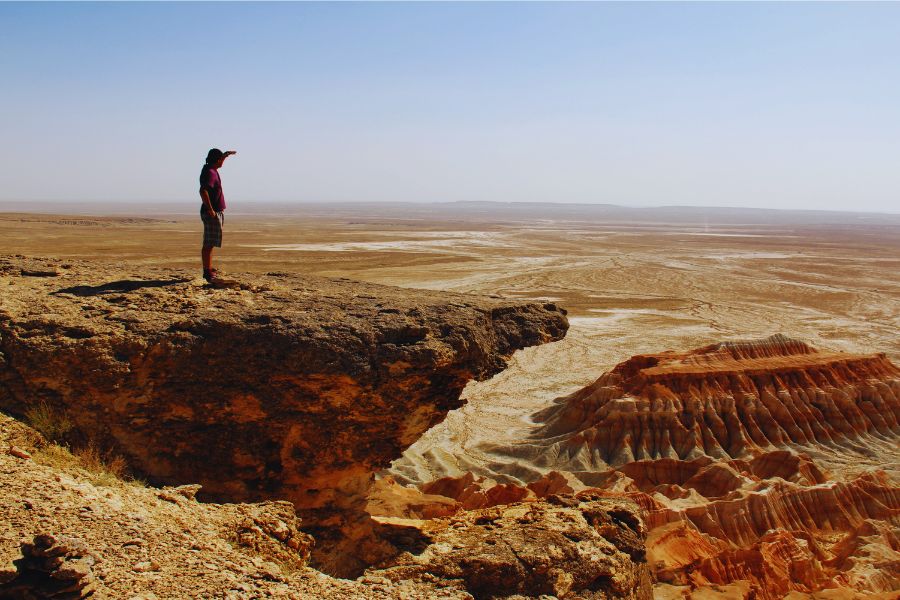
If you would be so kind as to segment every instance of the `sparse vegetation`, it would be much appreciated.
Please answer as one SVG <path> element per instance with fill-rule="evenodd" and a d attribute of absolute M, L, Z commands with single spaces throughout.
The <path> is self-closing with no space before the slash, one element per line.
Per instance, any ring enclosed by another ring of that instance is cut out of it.
<path fill-rule="evenodd" d="M 40 463 L 66 472 L 78 471 L 93 484 L 111 487 L 126 484 L 142 487 L 146 485 L 145 481 L 131 477 L 124 459 L 109 452 L 103 452 L 95 443 L 90 443 L 83 447 L 74 449 L 57 443 L 50 443 L 36 451 L 33 458 Z"/>
<path fill-rule="evenodd" d="M 104 451 L 96 441 L 90 440 L 83 444 L 71 445 L 67 442 L 75 426 L 65 413 L 57 412 L 44 401 L 26 411 L 25 417 L 28 424 L 43 435 L 49 441 L 36 451 L 34 458 L 42 464 L 66 471 L 80 470 L 84 476 L 96 485 L 113 486 L 125 483 L 143 487 L 146 483 L 130 476 L 125 459 L 109 451 Z"/>
<path fill-rule="evenodd" d="M 33 428 L 42 434 L 49 440 L 55 442 L 61 442 L 72 430 L 73 424 L 66 414 L 58 412 L 52 409 L 46 401 L 42 401 L 38 404 L 28 409 L 25 414 L 26 422 Z"/>

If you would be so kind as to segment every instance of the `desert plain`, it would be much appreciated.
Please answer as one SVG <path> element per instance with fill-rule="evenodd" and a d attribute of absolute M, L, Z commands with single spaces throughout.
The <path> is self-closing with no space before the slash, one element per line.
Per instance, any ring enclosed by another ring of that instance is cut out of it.
<path fill-rule="evenodd" d="M 450 203 L 431 205 L 259 205 L 228 210 L 224 246 L 215 253 L 215 264 L 226 273 L 252 278 L 253 273 L 286 271 L 409 287 L 555 302 L 568 311 L 571 326 L 563 341 L 517 352 L 508 369 L 489 381 L 471 384 L 464 394 L 469 403 L 415 445 L 396 469 L 417 481 L 481 468 L 492 459 L 479 451 L 482 442 L 517 438 L 529 427 L 528 416 L 554 399 L 587 385 L 616 364 L 638 354 L 694 348 L 725 340 L 761 338 L 778 333 L 807 341 L 815 347 L 848 352 L 884 352 L 894 362 L 900 361 L 900 215 L 675 207 L 639 209 L 609 206 L 496 203 Z M 140 278 L 142 266 L 196 268 L 199 277 L 199 242 L 203 229 L 198 216 L 182 207 L 96 204 L 71 211 L 71 206 L 44 204 L 31 208 L 43 211 L 0 213 L 0 253 L 120 262 L 126 275 Z M 846 469 L 864 466 L 855 459 Z"/>
<path fill-rule="evenodd" d="M 436 205 L 251 205 L 227 211 L 224 247 L 215 253 L 215 264 L 229 276 L 251 284 L 255 276 L 284 272 L 551 303 L 567 309 L 570 327 L 563 340 L 524 349 L 513 355 L 506 369 L 487 381 L 469 383 L 462 395 L 468 402 L 422 436 L 382 475 L 407 486 L 470 473 L 493 483 L 527 484 L 549 471 L 507 450 L 536 431 L 535 415 L 635 355 L 688 350 L 726 341 L 756 339 L 781 334 L 822 350 L 867 355 L 880 352 L 897 365 L 900 358 L 900 215 L 673 207 L 636 209 L 608 206 L 452 203 Z M 0 253 L 119 264 L 122 278 L 139 279 L 151 268 L 194 269 L 199 280 L 200 218 L 186 207 L 87 205 L 73 211 L 71 205 L 0 206 Z M 895 438 L 881 438 L 852 453 L 829 447 L 811 451 L 817 466 L 833 481 L 850 481 L 869 471 L 880 470 L 892 489 L 900 476 L 900 450 Z M 900 574 L 895 547 L 871 572 L 883 573 L 881 592 Z M 682 591 L 657 588 L 658 598 Z M 848 587 L 866 589 L 855 579 Z"/>

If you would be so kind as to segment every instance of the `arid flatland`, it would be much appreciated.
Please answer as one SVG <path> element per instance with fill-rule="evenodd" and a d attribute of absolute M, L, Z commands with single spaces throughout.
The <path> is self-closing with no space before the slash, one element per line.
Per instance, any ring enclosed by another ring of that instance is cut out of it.
<path fill-rule="evenodd" d="M 540 205 L 358 205 L 269 207 L 227 213 L 224 246 L 216 255 L 217 265 L 229 273 L 286 271 L 340 277 L 394 285 L 553 301 L 568 309 L 572 327 L 564 341 L 518 353 L 508 369 L 490 381 L 469 386 L 467 407 L 451 416 L 446 424 L 454 433 L 437 428 L 415 446 L 424 447 L 432 436 L 465 437 L 431 442 L 454 455 L 480 438 L 512 435 L 526 416 L 554 398 L 585 385 L 627 356 L 670 348 L 692 348 L 722 339 L 763 337 L 779 331 L 824 349 L 863 353 L 883 351 L 894 361 L 900 360 L 900 225 L 898 216 L 684 208 L 642 209 Z M 109 205 L 88 207 L 105 216 L 4 213 L 0 217 L 0 252 L 66 258 L 118 260 L 138 278 L 144 266 L 198 267 L 201 221 L 192 214 L 169 215 Z"/>

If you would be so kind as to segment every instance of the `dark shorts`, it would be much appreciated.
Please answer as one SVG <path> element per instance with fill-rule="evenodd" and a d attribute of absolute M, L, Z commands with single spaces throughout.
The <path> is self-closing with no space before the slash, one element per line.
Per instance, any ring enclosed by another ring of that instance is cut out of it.
<path fill-rule="evenodd" d="M 216 217 L 210 216 L 205 208 L 202 208 L 200 214 L 204 226 L 203 243 L 203 247 L 221 247 L 223 234 L 224 213 L 219 212 Z"/>

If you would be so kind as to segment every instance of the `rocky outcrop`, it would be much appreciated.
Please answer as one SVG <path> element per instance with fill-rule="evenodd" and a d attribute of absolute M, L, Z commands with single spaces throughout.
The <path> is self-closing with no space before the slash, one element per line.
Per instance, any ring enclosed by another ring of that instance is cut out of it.
<path fill-rule="evenodd" d="M 144 269 L 137 277 L 106 265 L 6 257 L 0 261 L 0 408 L 20 417 L 41 404 L 73 425 L 69 435 L 87 437 L 120 453 L 135 470 L 160 483 L 200 483 L 207 498 L 242 501 L 278 498 L 292 501 L 310 525 L 338 528 L 350 512 L 361 508 L 374 471 L 384 467 L 429 428 L 462 403 L 459 395 L 466 382 L 496 374 L 516 349 L 562 338 L 567 328 L 565 312 L 554 305 L 394 288 L 343 280 L 302 277 L 273 273 L 223 289 L 208 288 L 179 271 Z M 34 272 L 57 274 L 35 278 Z"/>
<path fill-rule="evenodd" d="M 429 521 L 399 521 L 394 526 L 405 526 L 410 550 L 391 560 L 390 564 L 369 571 L 368 577 L 383 577 L 392 581 L 440 581 L 469 593 L 476 599 L 515 597 L 553 597 L 577 599 L 603 599 L 618 598 L 649 600 L 651 596 L 650 574 L 645 561 L 644 541 L 645 531 L 636 506 L 628 501 L 604 499 L 588 493 L 575 496 L 549 496 L 546 501 L 511 504 L 461 513 L 454 517 Z"/>
<path fill-rule="evenodd" d="M 818 466 L 812 457 L 828 452 L 845 458 L 878 456 L 886 447 L 895 453 L 882 456 L 885 465 L 894 461 L 900 433 L 900 371 L 881 354 L 859 355 L 819 351 L 801 342 L 776 335 L 765 340 L 718 344 L 685 353 L 669 352 L 630 358 L 588 387 L 563 399 L 537 417 L 542 423 L 532 442 L 543 449 L 543 460 L 555 468 L 567 465 L 582 482 L 634 500 L 643 508 L 649 530 L 648 557 L 658 581 L 696 591 L 738 585 L 759 599 L 774 600 L 790 593 L 812 593 L 827 589 L 883 594 L 900 588 L 900 553 L 896 524 L 900 515 L 900 486 L 883 470 L 837 477 Z"/>
<path fill-rule="evenodd" d="M 636 356 L 624 362 L 586 388 L 562 399 L 534 417 L 544 425 L 535 432 L 531 454 L 537 464 L 575 471 L 617 467 L 638 460 L 667 458 L 683 461 L 705 456 L 716 459 L 751 457 L 755 451 L 801 445 L 864 446 L 867 438 L 893 441 L 900 432 L 900 370 L 882 354 L 861 355 L 819 351 L 803 343 L 778 335 L 764 340 L 722 343 L 683 353 L 673 352 Z"/>
<path fill-rule="evenodd" d="M 367 499 L 366 512 L 373 516 L 398 517 L 414 519 L 429 519 L 450 516 L 463 510 L 462 504 L 446 495 L 440 495 L 424 493 L 416 487 L 399 485 L 392 477 L 388 476 L 377 480 L 369 492 Z"/>
<path fill-rule="evenodd" d="M 196 598 L 248 599 L 405 600 L 412 598 L 471 600 L 465 593 L 437 588 L 434 583 L 389 582 L 369 584 L 330 577 L 305 565 L 312 542 L 299 528 L 301 523 L 289 502 L 274 501 L 250 504 L 222 504 L 197 501 L 193 496 L 197 485 L 163 489 L 110 477 L 102 468 L 43 440 L 38 433 L 0 412 L 0 599 L 81 598 L 93 591 L 92 598 L 142 600 Z M 30 454 L 28 459 L 4 451 L 13 444 Z"/>
<path fill-rule="evenodd" d="M 792 592 L 812 593 L 826 588 L 881 593 L 900 589 L 900 545 L 896 524 L 900 518 L 900 488 L 883 472 L 869 473 L 848 481 L 817 481 L 823 474 L 809 467 L 809 459 L 785 460 L 781 450 L 750 461 L 717 462 L 707 458 L 682 463 L 668 459 L 636 462 L 604 473 L 577 473 L 577 477 L 596 486 L 577 495 L 629 499 L 639 506 L 649 532 L 646 543 L 647 561 L 657 582 L 690 590 L 711 590 L 739 583 L 748 595 L 765 600 L 777 600 Z M 527 486 L 497 485 L 469 474 L 458 478 L 446 478 L 421 486 L 433 498 L 436 491 L 462 502 L 494 500 L 486 506 L 506 506 L 502 495 L 490 490 L 503 489 L 509 497 L 522 496 L 539 505 L 546 496 L 543 491 L 554 487 L 570 494 L 584 485 L 570 474 L 551 473 Z M 780 474 L 764 480 L 753 473 L 767 473 L 774 464 Z"/>
<path fill-rule="evenodd" d="M 836 588 L 874 593 L 890 592 L 900 589 L 899 550 L 896 528 L 897 509 L 880 509 L 890 514 L 873 519 L 860 514 L 853 502 L 853 494 L 866 487 L 863 481 L 845 487 L 836 494 L 823 494 L 821 489 L 773 489 L 764 507 L 757 493 L 731 501 L 729 506 L 714 506 L 708 512 L 699 506 L 683 513 L 658 506 L 672 521 L 652 529 L 647 541 L 648 557 L 658 581 L 697 589 L 710 585 L 725 585 L 740 581 L 747 582 L 757 598 L 776 600 L 791 592 L 809 593 Z M 830 522 L 837 513 L 846 521 Z M 797 523 L 798 515 L 804 515 L 807 522 Z M 726 527 L 728 517 L 738 523 Z M 822 505 L 812 505 L 810 499 L 818 500 Z M 750 525 L 758 518 L 760 525 Z M 739 539 L 728 537 L 735 532 Z"/>
<path fill-rule="evenodd" d="M 13 599 L 25 598 L 67 600 L 78 600 L 93 595 L 95 584 L 95 578 L 91 568 L 97 561 L 83 541 L 70 536 L 55 536 L 47 533 L 34 536 L 33 541 L 21 544 L 22 557 L 15 562 L 16 571 L 5 576 L 0 572 L 0 598 Z"/>

